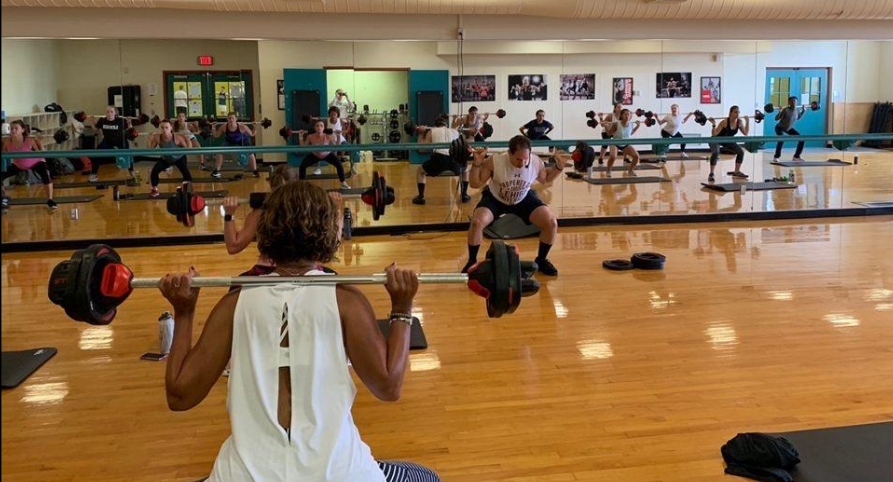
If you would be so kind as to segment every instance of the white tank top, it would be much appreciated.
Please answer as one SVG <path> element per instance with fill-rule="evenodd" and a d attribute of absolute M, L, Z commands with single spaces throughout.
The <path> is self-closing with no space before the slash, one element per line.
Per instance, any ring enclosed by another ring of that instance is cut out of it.
<path fill-rule="evenodd" d="M 362 441 L 350 413 L 356 392 L 349 370 L 334 286 L 297 286 L 284 284 L 276 286 L 242 288 L 236 307 L 233 325 L 232 357 L 227 404 L 233 434 L 223 443 L 213 468 L 209 482 L 253 481 L 278 482 L 304 481 L 311 482 L 384 482 L 385 478 L 367 445 Z M 291 381 L 291 423 L 289 433 L 278 423 L 278 386 L 280 361 L 287 358 Z M 280 329 L 287 322 L 289 346 L 285 355 L 280 350 Z M 313 275 L 324 274 L 312 270 Z"/>
<path fill-rule="evenodd" d="M 327 117 L 326 122 L 327 128 L 331 129 L 333 133 L 339 141 L 339 143 L 344 143 L 345 140 L 342 134 L 343 130 L 343 126 L 342 122 L 343 122 L 340 118 L 333 122 Z"/>
<path fill-rule="evenodd" d="M 616 123 L 616 129 L 613 136 L 614 139 L 628 139 L 632 137 L 633 123 L 632 121 L 628 122 L 625 127 L 622 122 L 618 120 Z"/>
<path fill-rule="evenodd" d="M 665 123 L 662 130 L 666 132 L 672 136 L 678 133 L 680 128 L 680 123 L 678 115 L 667 114 L 663 120 Z"/>
<path fill-rule="evenodd" d="M 531 154 L 529 159 L 526 163 L 526 167 L 517 168 L 511 164 L 509 152 L 495 154 L 492 156 L 493 166 L 493 175 L 489 182 L 490 191 L 497 200 L 506 205 L 515 205 L 522 201 L 530 191 L 530 187 L 537 179 L 540 172 L 544 167 L 543 161 L 536 154 Z"/>

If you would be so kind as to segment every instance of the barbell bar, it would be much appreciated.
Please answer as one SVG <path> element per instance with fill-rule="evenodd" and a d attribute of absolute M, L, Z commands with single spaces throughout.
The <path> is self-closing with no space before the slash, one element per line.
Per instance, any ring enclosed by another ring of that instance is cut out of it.
<path fill-rule="evenodd" d="M 95 244 L 83 250 L 76 251 L 71 257 L 55 266 L 48 282 L 48 296 L 51 302 L 62 307 L 71 319 L 95 325 L 106 325 L 112 322 L 117 313 L 117 309 L 130 295 L 134 289 L 159 287 L 160 278 L 135 278 L 131 269 L 122 263 L 120 255 L 109 245 Z M 471 291 L 487 300 L 488 316 L 496 318 L 513 313 L 520 304 L 520 298 L 538 293 L 539 283 L 531 277 L 538 267 L 532 262 L 521 262 L 517 248 L 495 240 L 487 251 L 486 258 L 469 269 L 467 274 L 455 273 L 421 273 L 418 281 L 423 284 L 452 284 L 465 283 Z M 380 273 L 367 276 L 326 275 L 291 277 L 194 277 L 191 282 L 196 287 L 267 286 L 282 284 L 303 285 L 384 284 L 388 276 Z"/>

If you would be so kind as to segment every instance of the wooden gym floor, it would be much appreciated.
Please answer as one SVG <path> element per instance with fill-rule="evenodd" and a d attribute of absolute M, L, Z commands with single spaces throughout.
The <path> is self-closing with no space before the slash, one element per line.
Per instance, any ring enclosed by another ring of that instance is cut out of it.
<path fill-rule="evenodd" d="M 361 386 L 353 412 L 361 433 L 378 458 L 411 460 L 435 468 L 445 481 L 510 481 L 713 482 L 725 479 L 719 446 L 740 431 L 782 431 L 893 420 L 893 264 L 888 240 L 893 239 L 893 216 L 798 223 L 786 221 L 661 226 L 591 227 L 562 230 L 551 257 L 561 272 L 558 278 L 545 279 L 540 295 L 525 299 L 515 315 L 487 320 L 483 301 L 461 287 L 424 287 L 413 311 L 422 320 L 431 347 L 411 354 L 411 366 L 399 403 L 379 403 Z M 157 350 L 157 315 L 167 307 L 155 290 L 137 290 L 111 326 L 93 327 L 71 321 L 46 298 L 46 281 L 53 266 L 71 253 L 51 252 L 2 256 L 2 338 L 4 351 L 55 345 L 60 353 L 22 385 L 2 393 L 2 478 L 17 481 L 192 481 L 207 474 L 229 429 L 225 405 L 226 381 L 222 379 L 198 408 L 182 414 L 167 410 L 163 388 L 164 364 L 138 360 L 141 353 Z M 463 232 L 395 237 L 358 238 L 344 246 L 335 268 L 344 273 L 372 273 L 398 258 L 404 266 L 426 271 L 457 270 L 465 256 Z M 124 260 L 141 276 L 156 276 L 194 264 L 206 275 L 236 274 L 255 262 L 249 251 L 228 257 L 222 245 L 123 249 Z M 601 261 L 643 250 L 659 251 L 669 256 L 664 272 L 611 272 L 601 269 Z M 389 308 L 384 289 L 364 286 L 379 316 Z M 204 318 L 222 290 L 204 290 L 197 318 Z M 523 259 L 534 257 L 536 239 L 519 241 Z"/>
<path fill-rule="evenodd" d="M 542 198 L 551 205 L 560 218 L 583 217 L 797 210 L 857 207 L 852 202 L 893 200 L 893 152 L 867 150 L 859 153 L 859 165 L 844 167 L 804 167 L 795 169 L 798 188 L 768 191 L 720 193 L 703 189 L 709 170 L 708 161 L 669 161 L 664 170 L 639 171 L 639 176 L 662 176 L 673 180 L 667 183 L 616 185 L 592 185 L 581 181 L 560 179 L 547 187 L 536 187 Z M 166 212 L 164 201 L 113 201 L 111 191 L 86 188 L 56 190 L 56 196 L 104 194 L 103 198 L 89 203 L 60 205 L 57 211 L 48 214 L 45 205 L 13 206 L 2 218 L 2 242 L 18 242 L 69 239 L 91 239 L 221 233 L 224 219 L 218 207 L 197 216 L 195 227 L 185 228 Z M 470 204 L 457 204 L 457 178 L 429 178 L 426 206 L 415 206 L 410 201 L 416 194 L 416 167 L 404 162 L 389 163 L 365 163 L 358 166 L 359 175 L 348 180 L 353 187 L 370 185 L 373 170 L 380 170 L 397 192 L 397 200 L 380 221 L 373 221 L 371 213 L 357 198 L 347 201 L 353 212 L 355 226 L 422 224 L 467 221 L 480 195 L 473 190 Z M 790 169 L 770 165 L 772 152 L 764 152 L 760 155 L 747 155 L 743 169 L 756 181 L 787 175 Z M 237 182 L 196 185 L 198 190 L 228 190 L 232 195 L 245 196 L 251 192 L 269 190 L 264 174 L 260 180 L 249 177 Z M 853 152 L 845 154 L 829 149 L 808 149 L 804 157 L 809 160 L 841 158 L 852 162 Z M 8 190 L 11 197 L 43 197 L 43 186 L 14 187 Z M 138 163 L 144 184 L 138 188 L 122 187 L 121 193 L 148 192 L 149 163 Z M 733 182 L 726 174 L 735 164 L 727 155 L 717 168 L 717 182 Z M 124 178 L 128 174 L 112 166 L 104 166 L 100 174 L 103 179 Z M 83 175 L 61 177 L 58 182 L 84 181 Z M 325 188 L 337 188 L 337 180 L 315 181 Z M 173 191 L 177 184 L 162 184 L 159 189 Z M 208 178 L 209 174 L 196 171 L 194 175 Z"/>

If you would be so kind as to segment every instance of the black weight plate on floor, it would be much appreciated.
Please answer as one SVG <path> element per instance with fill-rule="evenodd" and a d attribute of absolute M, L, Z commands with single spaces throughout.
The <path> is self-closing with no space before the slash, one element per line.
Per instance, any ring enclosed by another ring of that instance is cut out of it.
<path fill-rule="evenodd" d="M 640 253 L 635 253 L 631 258 L 631 262 L 634 267 L 638 269 L 653 270 L 663 269 L 665 263 L 666 257 L 662 254 L 650 252 L 644 252 Z"/>
<path fill-rule="evenodd" d="M 622 271 L 631 270 L 635 268 L 630 260 L 622 259 L 612 259 L 610 260 L 606 260 L 602 262 L 603 267 L 609 270 L 616 271 Z"/>

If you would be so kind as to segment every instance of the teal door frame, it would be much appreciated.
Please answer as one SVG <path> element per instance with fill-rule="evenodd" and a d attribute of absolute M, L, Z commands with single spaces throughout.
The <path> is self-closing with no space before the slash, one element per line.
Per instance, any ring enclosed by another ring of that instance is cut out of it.
<path fill-rule="evenodd" d="M 418 106 L 416 93 L 420 91 L 441 91 L 443 94 L 443 113 L 449 113 L 449 70 L 410 70 L 408 76 L 409 98 L 409 114 L 412 122 L 418 123 Z M 421 154 L 415 150 L 410 150 L 409 155 L 411 164 L 419 164 L 424 162 L 428 158 L 428 154 Z M 417 136 L 414 136 L 406 142 L 417 141 Z"/>
<path fill-rule="evenodd" d="M 816 112 L 807 108 L 806 113 L 795 125 L 795 129 L 803 135 L 818 135 L 827 134 L 829 130 L 830 83 L 831 73 L 830 68 L 773 68 L 766 68 L 765 103 L 771 102 L 776 104 L 776 111 L 771 114 L 767 114 L 763 124 L 763 135 L 775 136 L 775 116 L 779 110 L 787 105 L 787 97 L 792 96 L 799 98 L 798 104 L 808 104 L 812 100 L 816 100 L 820 107 Z M 807 142 L 807 147 L 825 147 L 825 142 Z M 788 83 L 787 90 L 781 89 L 773 89 L 774 86 L 782 85 L 783 79 L 787 79 Z"/>

